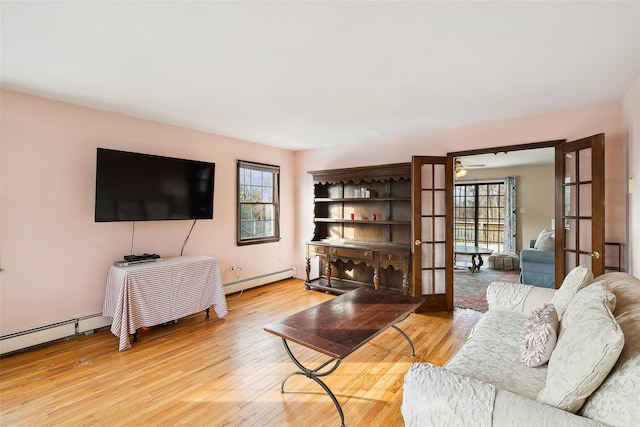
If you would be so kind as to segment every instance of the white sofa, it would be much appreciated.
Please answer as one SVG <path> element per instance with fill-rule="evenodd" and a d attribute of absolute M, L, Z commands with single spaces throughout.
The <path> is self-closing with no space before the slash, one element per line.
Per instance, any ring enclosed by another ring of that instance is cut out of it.
<path fill-rule="evenodd" d="M 517 284 L 493 282 L 487 292 L 489 309 L 477 323 L 464 345 L 444 367 L 423 363 L 413 364 L 405 376 L 401 410 L 406 426 L 518 426 L 640 426 L 640 280 L 626 273 L 608 273 L 595 279 L 586 275 L 580 284 L 566 284 L 577 268 L 567 276 L 560 290 Z M 554 302 L 560 319 L 556 343 L 548 362 L 538 367 L 527 367 L 521 359 L 521 334 L 529 313 L 550 301 Z"/>

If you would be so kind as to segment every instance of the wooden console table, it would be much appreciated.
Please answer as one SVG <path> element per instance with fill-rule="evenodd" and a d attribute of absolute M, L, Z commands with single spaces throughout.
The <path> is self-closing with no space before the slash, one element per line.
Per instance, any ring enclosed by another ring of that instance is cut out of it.
<path fill-rule="evenodd" d="M 135 334 L 139 327 L 149 327 L 176 320 L 200 311 L 207 311 L 212 305 L 219 318 L 227 314 L 227 306 L 218 263 L 215 258 L 204 256 L 183 256 L 125 267 L 112 266 L 108 277 L 103 308 L 103 315 L 113 318 L 111 332 L 119 338 L 119 351 L 130 349 L 129 334 Z"/>
<path fill-rule="evenodd" d="M 474 246 L 459 246 L 455 245 L 454 248 L 454 256 L 459 255 L 470 255 L 472 265 L 469 269 L 471 273 L 478 272 L 480 268 L 484 263 L 481 255 L 489 255 L 493 253 L 492 249 Z M 478 257 L 478 261 L 476 263 L 476 256 Z M 455 265 L 455 258 L 454 263 Z"/>
<path fill-rule="evenodd" d="M 360 243 L 351 241 L 345 242 L 317 241 L 307 243 L 306 269 L 306 287 L 322 289 L 340 293 L 353 288 L 360 284 L 353 280 L 342 277 L 332 277 L 332 265 L 339 262 L 351 262 L 355 264 L 364 264 L 373 268 L 373 276 L 371 285 L 377 290 L 380 286 L 380 270 L 393 269 L 402 273 L 402 292 L 407 295 L 410 287 L 409 274 L 410 259 L 411 255 L 410 247 L 403 245 L 364 242 Z M 324 277 L 316 281 L 310 280 L 310 259 L 317 256 L 321 258 L 324 269 Z M 343 270 L 338 268 L 338 272 Z"/>

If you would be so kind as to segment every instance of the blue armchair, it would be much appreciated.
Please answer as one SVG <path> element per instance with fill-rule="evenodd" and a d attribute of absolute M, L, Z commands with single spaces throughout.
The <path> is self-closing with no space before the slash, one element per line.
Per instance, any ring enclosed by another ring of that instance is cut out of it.
<path fill-rule="evenodd" d="M 520 264 L 521 270 L 520 283 L 549 288 L 555 288 L 555 252 L 553 251 L 534 249 L 535 240 L 530 240 L 530 248 L 521 250 L 520 257 Z"/>

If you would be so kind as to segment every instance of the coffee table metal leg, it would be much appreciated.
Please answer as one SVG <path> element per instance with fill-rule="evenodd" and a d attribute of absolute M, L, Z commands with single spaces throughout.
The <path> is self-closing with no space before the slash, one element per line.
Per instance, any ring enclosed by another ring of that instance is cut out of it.
<path fill-rule="evenodd" d="M 415 350 L 414 345 L 409 337 L 405 332 L 395 325 L 391 325 L 391 327 L 400 333 L 406 340 L 409 344 L 412 350 L 412 356 L 416 357 L 415 356 Z"/>
<path fill-rule="evenodd" d="M 286 339 L 282 338 L 282 341 L 286 351 L 292 361 L 300 370 L 289 374 L 281 381 L 281 393 L 284 393 L 284 384 L 289 378 L 295 375 L 303 375 L 313 380 L 322 387 L 332 400 L 338 412 L 341 419 L 341 427 L 345 427 L 344 419 L 344 415 L 341 407 L 335 396 L 325 383 L 318 378 L 326 376 L 335 371 L 340 364 L 341 360 L 339 359 L 330 359 L 320 365 L 314 369 L 309 369 L 304 366 L 295 358 L 288 345 Z M 336 363 L 328 371 L 322 372 L 318 372 L 332 363 Z M 407 337 L 401 330 L 400 332 Z"/>

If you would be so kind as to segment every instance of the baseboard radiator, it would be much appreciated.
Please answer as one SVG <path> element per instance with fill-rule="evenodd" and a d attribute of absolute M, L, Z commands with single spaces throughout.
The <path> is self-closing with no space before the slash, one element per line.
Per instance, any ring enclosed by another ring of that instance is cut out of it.
<path fill-rule="evenodd" d="M 282 280 L 296 277 L 296 268 L 294 267 L 288 269 L 276 272 L 253 277 L 252 278 L 240 279 L 223 285 L 225 293 L 226 294 L 234 293 Z"/>
<path fill-rule="evenodd" d="M 52 324 L 27 330 L 0 336 L 0 355 L 2 355 L 53 341 L 71 337 L 80 334 L 89 334 L 98 329 L 111 326 L 111 318 L 103 316 L 101 312 L 96 314 Z M 290 278 L 296 277 L 296 267 L 290 269 L 234 281 L 223 285 L 225 294 L 233 293 Z"/>

